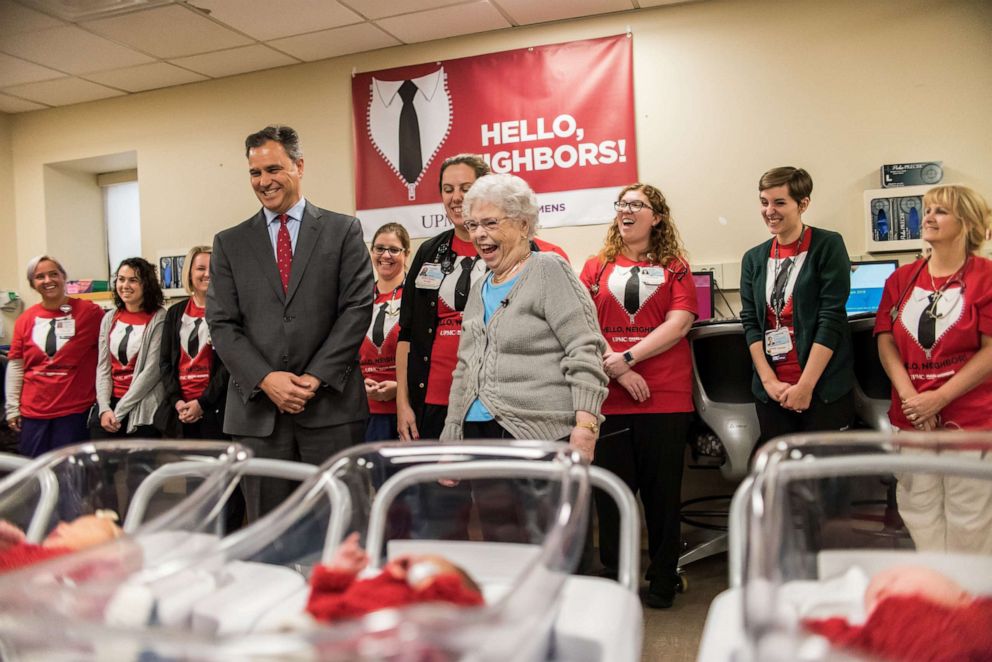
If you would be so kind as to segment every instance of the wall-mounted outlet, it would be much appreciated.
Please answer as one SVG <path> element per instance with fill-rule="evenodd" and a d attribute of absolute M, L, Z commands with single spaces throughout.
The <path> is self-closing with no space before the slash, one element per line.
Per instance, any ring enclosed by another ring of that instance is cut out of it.
<path fill-rule="evenodd" d="M 719 263 L 712 263 L 710 264 L 695 264 L 691 266 L 693 272 L 712 272 L 714 280 L 718 286 L 723 287 L 723 265 Z"/>

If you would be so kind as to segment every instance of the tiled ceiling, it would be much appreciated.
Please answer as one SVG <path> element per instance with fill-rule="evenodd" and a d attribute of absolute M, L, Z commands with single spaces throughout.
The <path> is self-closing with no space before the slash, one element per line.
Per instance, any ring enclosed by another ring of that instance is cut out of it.
<path fill-rule="evenodd" d="M 400 45 L 524 25 L 680 3 L 690 0 L 409 0 L 85 0 L 0 0 L 0 112 L 16 113 L 95 100 Z M 109 14 L 79 16 L 79 7 L 109 6 Z"/>

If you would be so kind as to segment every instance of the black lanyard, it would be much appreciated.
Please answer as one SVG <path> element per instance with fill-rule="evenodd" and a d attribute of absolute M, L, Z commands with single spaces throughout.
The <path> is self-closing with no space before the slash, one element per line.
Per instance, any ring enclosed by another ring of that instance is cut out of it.
<path fill-rule="evenodd" d="M 786 292 L 788 280 L 791 276 L 791 271 L 801 250 L 802 244 L 806 230 L 805 224 L 803 224 L 800 235 L 796 244 L 796 254 L 784 274 L 785 278 L 782 284 L 781 292 L 775 297 L 775 289 L 779 281 L 780 269 L 780 243 L 777 237 L 774 240 L 774 256 L 775 264 L 772 291 L 772 299 L 770 303 L 776 320 L 776 328 L 781 328 L 781 313 L 784 308 L 786 299 L 785 292 Z"/>

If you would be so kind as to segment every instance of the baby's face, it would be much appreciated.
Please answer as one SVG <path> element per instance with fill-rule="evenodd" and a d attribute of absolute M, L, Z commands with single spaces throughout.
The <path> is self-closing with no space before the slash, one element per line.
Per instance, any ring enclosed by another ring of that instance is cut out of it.
<path fill-rule="evenodd" d="M 73 550 L 79 550 L 101 544 L 120 536 L 122 531 L 111 519 L 89 515 L 85 515 L 71 522 L 61 522 L 45 539 L 42 544 L 45 548 L 61 548 Z"/>
<path fill-rule="evenodd" d="M 971 596 L 958 584 L 944 575 L 929 568 L 920 566 L 897 566 L 876 574 L 869 584 L 865 594 L 865 609 L 869 615 L 881 601 L 888 597 L 917 595 L 939 605 L 953 608 L 965 605 L 971 601 Z"/>
<path fill-rule="evenodd" d="M 460 576 L 457 567 L 443 557 L 434 555 L 403 555 L 392 560 L 383 568 L 395 578 L 407 581 L 411 587 L 417 590 L 423 590 L 430 586 L 436 576 L 444 574 L 454 574 Z"/>

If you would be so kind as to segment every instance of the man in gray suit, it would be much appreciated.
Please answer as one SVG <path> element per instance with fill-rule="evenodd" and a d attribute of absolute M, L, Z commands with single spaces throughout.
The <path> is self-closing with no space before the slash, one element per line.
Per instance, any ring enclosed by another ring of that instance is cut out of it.
<path fill-rule="evenodd" d="M 247 137 L 245 145 L 252 187 L 263 208 L 253 217 L 214 236 L 206 314 L 214 347 L 231 374 L 223 431 L 254 450 L 257 457 L 284 459 L 319 464 L 335 453 L 363 440 L 368 410 L 358 358 L 359 347 L 370 324 L 374 289 L 372 268 L 358 219 L 315 207 L 301 195 L 304 161 L 297 133 L 288 126 L 270 126 Z M 278 505 L 293 488 L 287 481 L 248 481 L 244 484 L 247 514 L 251 520 Z"/>

